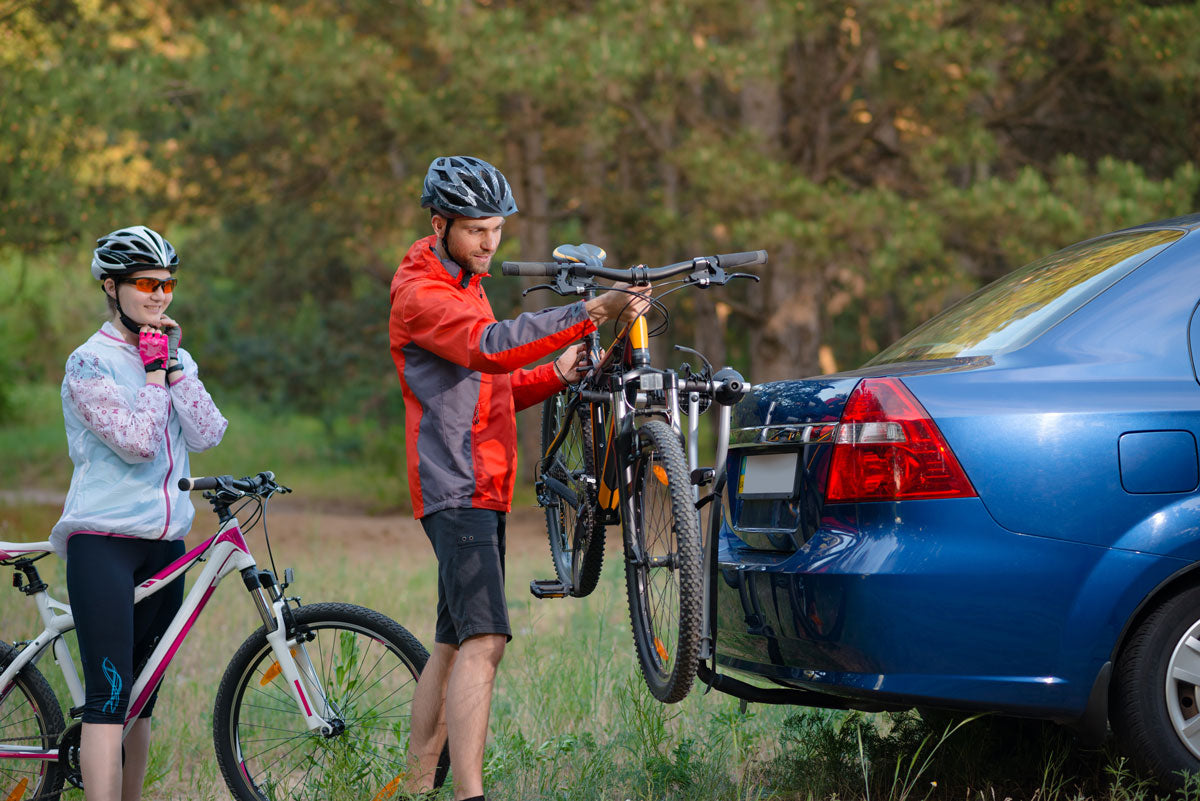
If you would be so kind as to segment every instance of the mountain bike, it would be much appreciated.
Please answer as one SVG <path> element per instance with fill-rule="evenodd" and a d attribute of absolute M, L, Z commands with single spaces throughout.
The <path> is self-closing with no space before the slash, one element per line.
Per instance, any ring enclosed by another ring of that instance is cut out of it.
<path fill-rule="evenodd" d="M 346 603 L 301 604 L 299 598 L 284 595 L 295 576 L 288 567 L 279 581 L 276 571 L 259 568 L 243 535 L 260 522 L 273 569 L 274 565 L 265 519 L 266 503 L 273 494 L 290 492 L 268 472 L 240 479 L 227 476 L 179 479 L 181 490 L 203 490 L 219 520 L 218 532 L 135 588 L 134 603 L 140 603 L 199 563 L 205 564 L 174 619 L 134 679 L 125 724 L 127 735 L 222 578 L 238 572 L 263 623 L 234 653 L 218 687 L 214 708 L 213 736 L 218 764 L 231 794 L 242 801 L 282 801 L 288 799 L 366 798 L 376 801 L 400 797 L 406 767 L 410 706 L 418 675 L 429 657 L 425 648 L 405 628 L 378 612 Z M 13 586 L 34 601 L 46 628 L 33 640 L 0 645 L 0 800 L 14 801 L 57 800 L 65 781 L 82 788 L 79 754 L 81 721 L 66 726 L 58 698 L 36 665 L 41 657 L 52 651 L 70 696 L 72 719 L 82 712 L 84 689 L 64 635 L 75 627 L 70 607 L 52 598 L 34 563 L 53 552 L 50 542 L 0 542 L 0 563 L 14 568 Z M 450 760 L 444 747 L 435 777 L 437 787 L 444 783 Z M 254 507 L 245 528 L 235 514 L 248 506 Z"/>
<path fill-rule="evenodd" d="M 650 361 L 649 338 L 665 330 L 669 317 L 661 299 L 681 289 L 719 287 L 738 277 L 758 280 L 756 275 L 725 271 L 766 262 L 765 250 L 696 258 L 658 268 L 609 269 L 603 266 L 605 252 L 594 244 L 559 246 L 552 262 L 504 262 L 502 274 L 551 277 L 554 281 L 525 291 L 545 289 L 563 296 L 594 297 L 600 278 L 640 285 L 685 276 L 658 286 L 661 291 L 651 304 L 663 314 L 663 322 L 652 331 L 644 315 L 622 328 L 606 351 L 601 351 L 598 331 L 585 339 L 592 365 L 582 380 L 543 404 L 542 451 L 536 482 L 537 500 L 544 509 L 556 579 L 532 581 L 530 590 L 537 598 L 584 597 L 594 589 L 601 573 L 606 526 L 622 524 L 628 603 L 636 652 L 646 684 L 657 700 L 676 703 L 689 693 L 700 660 L 709 650 L 708 572 L 711 539 L 702 535 L 698 510 L 713 500 L 712 492 L 700 498 L 700 489 L 722 471 L 729 435 L 729 410 L 751 389 L 731 367 L 717 370 L 698 352 L 677 346 L 698 356 L 705 366 L 697 372 L 685 363 L 679 370 L 655 368 Z M 714 402 L 723 410 L 714 467 L 698 467 L 698 419 Z M 681 425 L 682 413 L 688 416 L 688 441 L 685 455 Z"/>

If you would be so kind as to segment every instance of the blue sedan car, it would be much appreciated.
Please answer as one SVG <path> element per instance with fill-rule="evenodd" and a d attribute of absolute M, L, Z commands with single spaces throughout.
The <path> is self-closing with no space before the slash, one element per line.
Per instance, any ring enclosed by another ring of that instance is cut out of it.
<path fill-rule="evenodd" d="M 1200 433 L 1200 214 L 1129 229 L 1079 243 L 1017 270 L 945 311 L 852 372 L 759 385 L 735 410 L 715 576 L 716 666 L 772 680 L 809 704 L 869 709 L 912 707 L 992 711 L 1071 724 L 1088 740 L 1103 738 L 1110 723 L 1125 754 L 1165 781 L 1177 770 L 1200 771 L 1200 503 L 1197 437 Z"/>

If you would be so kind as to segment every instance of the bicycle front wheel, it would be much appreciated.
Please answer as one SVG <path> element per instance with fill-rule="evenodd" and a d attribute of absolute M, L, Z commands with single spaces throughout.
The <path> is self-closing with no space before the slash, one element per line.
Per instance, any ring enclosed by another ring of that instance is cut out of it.
<path fill-rule="evenodd" d="M 271 801 L 350 798 L 387 799 L 403 797 L 412 701 L 418 676 L 428 658 L 428 652 L 406 629 L 382 614 L 351 604 L 319 603 L 293 610 L 299 636 L 294 653 L 300 663 L 302 647 L 325 699 L 317 714 L 341 724 L 330 737 L 308 729 L 281 674 L 263 627 L 250 636 L 235 654 L 220 683 L 214 713 L 214 745 L 227 787 L 240 801 Z M 448 748 L 443 747 L 435 778 L 435 787 L 442 786 L 449 766 Z"/>
<path fill-rule="evenodd" d="M 64 722 L 59 702 L 42 674 L 31 665 L 27 665 L 17 675 L 12 685 L 0 689 L 0 752 L 14 746 L 20 747 L 51 748 L 57 743 L 64 729 Z M 37 759 L 15 759 L 7 758 L 0 759 L 0 798 L 24 801 L 57 801 L 65 778 L 57 762 Z M 18 652 L 11 646 L 0 641 L 0 671 L 8 666 Z"/>
<path fill-rule="evenodd" d="M 572 585 L 572 595 L 583 598 L 595 589 L 601 572 L 604 550 L 605 528 L 599 521 L 596 497 L 596 471 L 594 463 L 592 422 L 586 405 L 579 407 L 566 419 L 569 407 L 566 396 L 561 393 L 544 402 L 542 413 L 542 453 L 546 453 L 564 424 L 568 426 L 564 439 L 555 452 L 543 459 L 540 479 L 543 486 L 542 502 L 545 509 L 547 530 L 553 563 L 559 580 Z"/>
<path fill-rule="evenodd" d="M 635 463 L 630 536 L 626 542 L 626 583 L 634 640 L 643 676 L 653 696 L 667 704 L 682 700 L 689 692 L 697 671 L 701 618 L 701 552 L 699 518 L 679 437 L 667 423 L 655 419 L 641 426 L 637 433 L 639 453 Z"/>

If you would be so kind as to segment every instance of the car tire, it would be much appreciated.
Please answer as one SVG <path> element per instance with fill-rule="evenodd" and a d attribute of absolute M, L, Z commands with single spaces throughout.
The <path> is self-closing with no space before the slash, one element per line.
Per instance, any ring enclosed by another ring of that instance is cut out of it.
<path fill-rule="evenodd" d="M 1117 659 L 1110 699 L 1110 718 L 1119 749 L 1141 773 L 1156 780 L 1165 787 L 1180 787 L 1183 783 L 1182 772 L 1200 772 L 1200 710 L 1197 703 L 1200 684 L 1200 587 L 1192 587 L 1177 594 L 1154 608 L 1135 629 Z"/>

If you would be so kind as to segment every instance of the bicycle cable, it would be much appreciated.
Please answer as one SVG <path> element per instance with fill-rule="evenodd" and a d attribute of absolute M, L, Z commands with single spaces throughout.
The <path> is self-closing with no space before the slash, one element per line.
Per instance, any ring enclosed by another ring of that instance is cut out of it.
<path fill-rule="evenodd" d="M 270 495 L 260 500 L 260 514 L 262 522 L 264 540 L 267 550 L 272 572 L 276 577 L 277 583 L 282 578 L 276 566 L 270 541 L 266 517 L 266 505 L 270 498 Z"/>
<path fill-rule="evenodd" d="M 659 297 L 651 297 L 647 298 L 641 293 L 627 287 L 607 287 L 606 291 L 620 292 L 631 296 L 622 308 L 620 312 L 612 321 L 614 336 L 619 336 L 620 331 L 621 317 L 628 308 L 639 298 L 644 298 L 649 302 L 650 306 L 662 315 L 662 322 L 657 324 L 655 328 L 647 332 L 649 336 L 657 336 L 669 327 L 669 312 Z M 664 282 L 659 286 L 670 286 L 677 281 Z"/>

